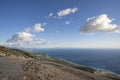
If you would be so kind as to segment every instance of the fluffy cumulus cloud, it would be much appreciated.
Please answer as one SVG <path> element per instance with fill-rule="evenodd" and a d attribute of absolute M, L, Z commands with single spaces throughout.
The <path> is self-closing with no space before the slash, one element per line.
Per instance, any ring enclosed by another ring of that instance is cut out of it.
<path fill-rule="evenodd" d="M 102 14 L 100 15 L 95 17 L 89 18 L 88 18 L 86 23 L 80 27 L 80 33 L 93 33 L 93 34 L 97 32 L 120 32 L 120 27 L 118 25 L 114 24 L 112 24 L 112 21 L 115 19 L 110 19 L 107 14 Z"/>
<path fill-rule="evenodd" d="M 15 34 L 14 34 L 11 39 L 10 39 L 6 42 L 14 42 L 25 41 L 32 40 L 33 39 L 33 35 L 27 32 L 19 32 Z"/>
<path fill-rule="evenodd" d="M 9 39 L 7 41 L 5 45 L 8 46 L 22 47 L 33 47 L 37 46 L 37 47 L 42 45 L 46 43 L 46 41 L 45 43 L 42 39 L 38 39 L 35 35 L 30 33 L 31 31 L 32 33 L 32 28 L 28 27 L 30 28 L 28 28 L 21 32 L 19 32 L 15 34 Z M 45 30 L 41 28 L 41 24 L 35 24 L 33 28 L 33 31 L 37 32 L 41 32 Z"/>
<path fill-rule="evenodd" d="M 59 17 L 65 16 L 70 14 L 73 13 L 74 13 L 79 9 L 75 7 L 76 8 L 70 8 L 63 10 L 61 10 L 57 13 Z"/>
<path fill-rule="evenodd" d="M 20 32 L 15 34 L 9 39 L 8 39 L 5 45 L 7 46 L 11 46 L 12 48 L 12 46 L 17 47 L 38 47 L 46 43 L 47 42 L 45 42 L 41 39 L 36 38 L 35 35 L 32 34 L 27 32 Z"/>
<path fill-rule="evenodd" d="M 35 24 L 33 27 L 29 27 L 24 30 L 26 32 L 41 32 L 45 31 L 45 29 L 41 27 L 44 25 L 46 25 L 46 23 L 40 24 L 42 23 L 37 23 L 39 24 Z"/>
<path fill-rule="evenodd" d="M 35 24 L 34 27 L 34 31 L 37 32 L 43 32 L 44 30 L 45 29 L 41 27 L 43 26 L 39 23 L 40 24 Z"/>

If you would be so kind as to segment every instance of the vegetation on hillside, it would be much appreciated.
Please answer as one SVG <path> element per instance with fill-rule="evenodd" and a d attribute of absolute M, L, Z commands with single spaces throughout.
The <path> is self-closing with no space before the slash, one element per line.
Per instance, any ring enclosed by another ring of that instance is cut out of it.
<path fill-rule="evenodd" d="M 33 57 L 30 53 L 30 52 L 20 50 L 7 48 L 2 46 L 0 46 L 0 51 L 3 55 L 4 53 L 6 57 L 7 56 L 13 55 L 27 58 L 33 58 Z"/>

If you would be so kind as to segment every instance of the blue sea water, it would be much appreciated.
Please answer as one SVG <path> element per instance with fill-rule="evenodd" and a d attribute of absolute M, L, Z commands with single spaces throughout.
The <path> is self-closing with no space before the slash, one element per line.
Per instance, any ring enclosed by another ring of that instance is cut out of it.
<path fill-rule="evenodd" d="M 87 66 L 92 67 L 103 69 L 109 70 L 116 73 L 120 74 L 120 49 L 59 49 L 55 48 L 57 49 L 33 49 L 34 52 L 43 53 L 48 54 L 50 56 L 64 59 L 72 62 L 78 64 Z"/>

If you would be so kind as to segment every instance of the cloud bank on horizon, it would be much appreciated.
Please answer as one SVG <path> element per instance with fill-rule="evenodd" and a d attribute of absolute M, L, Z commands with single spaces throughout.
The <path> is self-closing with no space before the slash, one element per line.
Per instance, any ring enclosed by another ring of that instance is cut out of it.
<path fill-rule="evenodd" d="M 120 26 L 115 24 L 112 24 L 112 21 L 115 19 L 110 19 L 107 14 L 101 14 L 101 15 L 94 17 L 88 18 L 86 23 L 85 24 L 81 26 L 79 31 L 81 32 L 79 33 L 86 33 L 90 34 L 88 33 L 93 34 L 99 32 L 106 32 L 104 33 L 108 32 L 112 32 L 119 33 L 120 31 Z"/>

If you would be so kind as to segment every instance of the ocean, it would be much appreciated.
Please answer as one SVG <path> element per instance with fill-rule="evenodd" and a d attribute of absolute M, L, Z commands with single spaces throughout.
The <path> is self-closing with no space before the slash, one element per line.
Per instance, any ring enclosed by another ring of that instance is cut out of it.
<path fill-rule="evenodd" d="M 114 72 L 118 74 L 120 74 L 120 49 L 77 49 L 59 48 L 61 49 L 57 48 L 52 48 L 50 49 L 32 49 L 33 53 L 34 52 L 40 53 L 47 54 L 50 56 L 58 58 L 61 58 L 74 63 L 81 65 L 92 67 L 100 69 L 103 69 L 108 70 Z"/>

